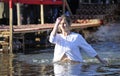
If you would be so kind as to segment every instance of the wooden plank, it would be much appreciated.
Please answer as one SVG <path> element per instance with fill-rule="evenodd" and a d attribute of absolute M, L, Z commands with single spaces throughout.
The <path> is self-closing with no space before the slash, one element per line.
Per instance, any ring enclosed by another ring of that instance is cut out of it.
<path fill-rule="evenodd" d="M 54 27 L 54 24 L 39 24 L 37 25 L 25 25 L 17 26 L 13 26 L 14 30 L 12 31 L 15 33 L 24 33 L 35 32 L 45 30 L 51 29 L 50 30 Z M 71 25 L 71 29 L 76 29 L 77 28 L 84 29 L 82 28 L 94 27 L 102 25 L 98 22 L 94 23 L 81 23 L 83 24 L 76 23 L 78 24 L 74 23 Z M 9 27 L 7 26 L 0 26 L 0 31 L 4 31 L 8 30 L 9 32 Z"/>

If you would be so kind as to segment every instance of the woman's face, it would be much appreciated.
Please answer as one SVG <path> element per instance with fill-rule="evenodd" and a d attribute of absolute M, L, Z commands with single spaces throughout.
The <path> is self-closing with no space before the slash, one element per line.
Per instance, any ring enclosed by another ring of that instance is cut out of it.
<path fill-rule="evenodd" d="M 64 31 L 68 30 L 68 24 L 64 19 L 60 22 L 59 27 L 62 31 Z"/>

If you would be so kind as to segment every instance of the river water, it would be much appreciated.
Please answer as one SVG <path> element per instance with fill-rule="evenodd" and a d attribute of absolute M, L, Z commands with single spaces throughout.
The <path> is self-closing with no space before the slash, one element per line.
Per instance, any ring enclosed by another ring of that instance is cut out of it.
<path fill-rule="evenodd" d="M 108 61 L 109 65 L 103 65 L 100 63 L 94 58 L 89 57 L 86 53 L 82 52 L 83 57 L 84 59 L 84 63 L 76 64 L 75 65 L 67 63 L 68 64 L 61 64 L 57 65 L 52 63 L 53 53 L 53 48 L 46 48 L 46 49 L 35 52 L 33 53 L 35 54 L 27 54 L 19 53 L 12 56 L 8 54 L 0 54 L 0 76 L 120 76 L 120 39 L 120 25 L 118 24 L 110 24 L 106 26 L 101 26 L 96 32 L 92 33 L 92 37 L 90 34 L 90 38 L 91 36 L 94 42 L 95 40 L 94 44 L 93 42 L 90 43 L 94 49 L 98 52 L 99 56 L 107 61 Z M 70 66 L 68 67 L 66 69 L 66 66 Z"/>

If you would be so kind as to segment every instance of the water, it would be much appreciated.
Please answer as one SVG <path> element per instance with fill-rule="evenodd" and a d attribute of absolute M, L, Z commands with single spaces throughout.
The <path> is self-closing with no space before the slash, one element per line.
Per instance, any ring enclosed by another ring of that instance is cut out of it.
<path fill-rule="evenodd" d="M 33 54 L 21 54 L 23 53 L 16 54 L 13 56 L 12 56 L 8 54 L 0 54 L 0 76 L 54 76 L 56 73 L 56 76 L 120 76 L 120 40 L 119 40 L 120 37 L 117 30 L 118 26 L 117 25 L 115 29 L 110 32 L 107 37 L 105 33 L 102 35 L 101 33 L 105 32 L 105 28 L 101 27 L 97 32 L 95 32 L 93 36 L 96 35 L 94 38 L 99 41 L 95 42 L 97 43 L 93 43 L 91 44 L 95 49 L 98 53 L 100 57 L 108 61 L 109 65 L 104 65 L 100 64 L 98 60 L 94 58 L 92 58 L 87 55 L 83 52 L 82 53 L 84 59 L 84 63 L 76 64 L 72 65 L 74 64 L 67 63 L 63 65 L 63 64 L 57 65 L 52 63 L 53 53 L 53 49 L 48 48 L 44 50 L 43 49 L 41 54 L 41 52 L 36 52 Z M 108 27 L 106 25 L 107 29 L 112 29 L 110 28 L 114 26 L 113 25 Z M 111 32 L 116 32 L 114 34 Z M 114 36 L 111 36 L 112 33 Z M 107 30 L 106 30 L 107 32 L 109 31 Z M 97 39 L 95 38 L 98 37 Z M 115 38 L 118 37 L 119 37 L 119 38 Z M 46 52 L 43 52 L 44 51 Z M 67 67 L 68 66 L 70 67 Z"/>
<path fill-rule="evenodd" d="M 44 52 L 46 53 L 30 54 L 25 54 L 27 55 L 22 54 L 18 54 L 13 57 L 7 54 L 0 54 L 0 76 L 7 76 L 11 75 L 16 76 L 54 76 L 54 71 L 55 71 L 54 67 L 56 67 L 52 64 L 53 52 Z M 80 76 L 119 76 L 120 72 L 120 55 L 119 57 L 120 51 L 120 43 L 116 42 L 102 42 L 93 44 L 92 45 L 97 51 L 100 56 L 104 59 L 108 61 L 110 65 L 108 66 L 103 65 L 98 62 L 95 58 L 91 58 L 85 54 L 83 52 L 83 58 L 84 56 L 85 63 L 81 63 L 80 65 L 76 65 L 75 67 L 71 67 L 69 68 L 75 69 L 71 71 L 68 67 L 67 71 L 62 72 L 60 75 L 63 74 L 66 76 L 75 75 Z M 62 65 L 58 67 L 59 69 L 58 68 L 59 72 L 61 67 L 62 69 Z M 52 51 L 54 50 L 52 49 L 48 49 Z M 66 69 L 65 66 L 63 68 Z M 78 68 L 74 68 L 76 67 L 80 67 Z M 74 75 L 74 72 L 75 70 L 75 73 Z M 67 64 L 66 66 L 68 66 Z M 78 70 L 79 69 L 79 72 Z"/>

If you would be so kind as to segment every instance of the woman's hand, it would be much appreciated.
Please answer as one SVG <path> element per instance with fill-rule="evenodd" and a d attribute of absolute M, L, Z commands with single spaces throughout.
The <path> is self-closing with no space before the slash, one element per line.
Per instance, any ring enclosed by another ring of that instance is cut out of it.
<path fill-rule="evenodd" d="M 108 62 L 105 60 L 101 60 L 100 62 L 105 65 L 108 65 Z"/>
<path fill-rule="evenodd" d="M 55 36 L 58 30 L 58 27 L 60 23 L 62 20 L 61 16 L 60 18 L 59 16 L 56 20 L 55 25 L 51 33 L 52 36 Z"/>
<path fill-rule="evenodd" d="M 109 65 L 107 61 L 102 59 L 97 55 L 95 56 L 102 64 L 107 65 Z"/>
<path fill-rule="evenodd" d="M 61 16 L 60 18 L 59 16 L 56 20 L 55 25 L 57 25 L 57 27 L 62 20 Z"/>

